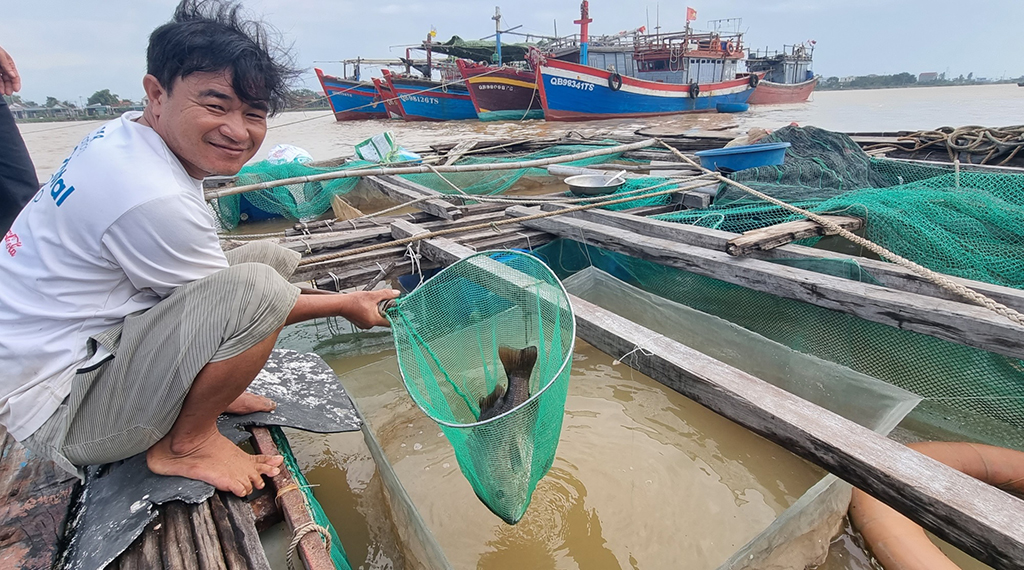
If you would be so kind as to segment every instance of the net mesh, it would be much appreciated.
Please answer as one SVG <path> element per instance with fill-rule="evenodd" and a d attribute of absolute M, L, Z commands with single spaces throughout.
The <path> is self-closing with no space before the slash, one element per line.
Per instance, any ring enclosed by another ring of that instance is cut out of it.
<path fill-rule="evenodd" d="M 538 481 L 546 474 L 553 461 L 561 429 L 575 337 L 574 319 L 565 291 L 551 270 L 535 256 L 513 251 L 479 253 L 451 265 L 402 299 L 386 313 L 392 327 L 402 377 L 410 394 L 419 407 L 439 425 L 453 447 L 460 468 L 483 503 L 509 524 L 517 523 L 525 512 Z M 533 369 L 520 371 L 519 377 L 529 374 L 529 399 L 515 396 L 499 354 L 500 346 L 518 350 L 536 346 L 537 358 Z M 483 400 L 499 386 L 508 386 L 506 407 L 489 406 Z M 481 421 L 482 409 L 506 411 Z"/>
<path fill-rule="evenodd" d="M 783 128 L 765 142 L 792 142 L 784 164 L 739 171 L 731 177 L 768 195 L 818 213 L 864 217 L 866 238 L 935 271 L 1016 288 L 1024 287 L 1024 175 L 969 172 L 868 157 L 848 136 L 815 128 Z M 725 319 L 799 351 L 841 364 L 954 408 L 1024 429 L 1024 361 L 868 321 L 848 314 L 752 290 L 696 274 L 560 239 L 537 251 L 548 260 L 561 278 L 591 265 L 650 292 Z M 731 187 L 724 187 L 713 207 L 661 215 L 659 219 L 739 233 L 801 218 Z M 820 260 L 775 260 L 788 265 L 870 283 L 878 283 L 853 260 Z M 820 237 L 800 242 L 814 246 Z"/>
<path fill-rule="evenodd" d="M 218 198 L 212 206 L 223 229 L 234 229 L 242 220 L 244 212 L 247 217 L 282 217 L 298 221 L 311 221 L 331 208 L 331 198 L 336 195 L 344 195 L 351 191 L 359 181 L 358 177 L 292 184 Z M 236 175 L 235 185 L 240 186 L 304 176 L 308 176 L 341 170 L 373 166 L 373 163 L 360 161 L 347 163 L 340 168 L 318 168 L 295 162 L 279 164 L 262 161 L 245 167 Z"/>
<path fill-rule="evenodd" d="M 937 272 L 1018 288 L 1024 287 L 1024 175 L 969 172 L 954 172 L 952 168 L 935 167 L 867 157 L 848 136 L 818 129 L 786 127 L 773 134 L 770 142 L 792 142 L 784 165 L 743 170 L 731 177 L 761 192 L 816 213 L 862 217 L 865 221 L 865 238 Z M 660 219 L 738 233 L 803 218 L 730 187 L 721 192 L 713 207 L 662 215 Z M 814 244 L 816 238 L 801 243 Z"/>

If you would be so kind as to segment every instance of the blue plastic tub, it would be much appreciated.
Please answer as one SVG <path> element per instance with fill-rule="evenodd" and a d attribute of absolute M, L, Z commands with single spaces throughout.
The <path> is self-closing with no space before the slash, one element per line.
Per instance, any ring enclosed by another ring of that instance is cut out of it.
<path fill-rule="evenodd" d="M 788 142 L 780 142 L 739 146 L 701 151 L 694 154 L 700 159 L 701 166 L 710 170 L 729 171 L 736 171 L 763 166 L 783 164 L 786 149 L 792 145 Z"/>
<path fill-rule="evenodd" d="M 745 112 L 749 110 L 749 105 L 745 103 L 718 103 L 715 110 L 719 113 L 734 113 Z"/>

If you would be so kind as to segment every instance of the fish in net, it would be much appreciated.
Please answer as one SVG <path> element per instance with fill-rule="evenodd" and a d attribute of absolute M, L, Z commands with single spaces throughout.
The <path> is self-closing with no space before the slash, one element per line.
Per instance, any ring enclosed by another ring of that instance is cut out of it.
<path fill-rule="evenodd" d="M 508 524 L 516 524 L 524 515 L 537 484 L 552 465 L 560 434 L 575 339 L 575 322 L 568 296 L 557 277 L 539 258 L 515 250 L 478 253 L 456 262 L 383 311 L 391 324 L 402 378 L 413 400 L 439 426 L 451 444 L 461 470 L 482 502 Z"/>

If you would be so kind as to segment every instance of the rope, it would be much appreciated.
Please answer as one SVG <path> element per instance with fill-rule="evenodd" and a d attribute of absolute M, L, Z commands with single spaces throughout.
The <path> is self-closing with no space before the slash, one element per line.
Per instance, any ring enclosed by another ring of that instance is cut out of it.
<path fill-rule="evenodd" d="M 983 164 L 1003 154 L 1010 153 L 997 164 L 1001 166 L 1014 159 L 1024 146 L 1024 125 L 1002 127 L 965 126 L 956 128 L 948 127 L 941 127 L 935 130 L 926 130 L 899 137 L 895 143 L 881 143 L 865 147 L 865 151 L 894 146 L 899 149 L 910 153 L 914 153 L 935 147 L 944 147 L 951 162 L 955 159 L 955 154 L 982 155 L 979 164 Z"/>
<path fill-rule="evenodd" d="M 880 256 L 917 274 L 938 286 L 958 295 L 1001 315 L 1019 325 L 1024 325 L 1024 315 L 942 275 L 894 253 L 883 247 L 848 231 L 825 217 L 781 201 L 703 167 L 673 147 L 658 138 L 660 143 L 680 158 L 722 182 L 776 205 L 805 217 L 828 229 L 834 233 L 875 253 Z"/>
<path fill-rule="evenodd" d="M 523 222 L 605 206 L 628 202 L 639 199 L 636 195 L 622 198 L 600 201 L 585 205 L 565 208 L 550 212 L 545 212 L 522 217 L 476 224 L 464 227 L 444 229 L 354 249 L 304 258 L 299 262 L 299 266 L 306 266 L 387 248 L 408 244 L 420 240 L 483 229 L 490 229 L 496 226 L 512 224 L 519 224 Z M 688 190 L 706 185 L 706 181 L 713 177 L 714 172 L 689 179 L 692 183 L 676 188 L 644 194 L 644 198 L 670 194 Z M 682 184 L 682 181 L 673 180 L 659 185 Z"/>
<path fill-rule="evenodd" d="M 288 548 L 286 559 L 289 569 L 295 570 L 294 557 L 299 544 L 304 536 L 311 532 L 316 532 L 320 534 L 321 538 L 325 545 L 325 549 L 330 550 L 331 546 L 331 540 L 330 531 L 326 528 L 316 523 L 311 520 L 295 529 L 293 536 Z"/>

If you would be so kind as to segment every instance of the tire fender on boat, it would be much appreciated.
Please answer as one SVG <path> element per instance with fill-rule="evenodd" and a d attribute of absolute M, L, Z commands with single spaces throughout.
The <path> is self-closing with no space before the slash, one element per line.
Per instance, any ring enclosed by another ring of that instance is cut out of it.
<path fill-rule="evenodd" d="M 689 86 L 689 96 L 692 98 L 698 98 L 700 91 L 700 86 L 696 83 L 691 83 Z"/>
<path fill-rule="evenodd" d="M 755 73 L 751 73 L 749 76 L 749 83 L 750 87 L 755 88 L 757 87 L 760 82 L 760 77 Z"/>
<path fill-rule="evenodd" d="M 873 555 L 886 570 L 960 570 L 928 537 L 920 526 L 888 506 L 858 489 L 854 489 L 849 511 L 851 521 L 864 538 Z M 986 445 L 960 442 L 924 442 L 910 444 L 909 447 L 946 465 L 998 488 L 1019 493 L 1024 492 L 1024 452 Z"/>
<path fill-rule="evenodd" d="M 622 79 L 621 75 L 616 72 L 612 72 L 609 76 L 608 81 L 608 86 L 610 90 L 615 91 L 619 91 L 622 86 Z"/>

